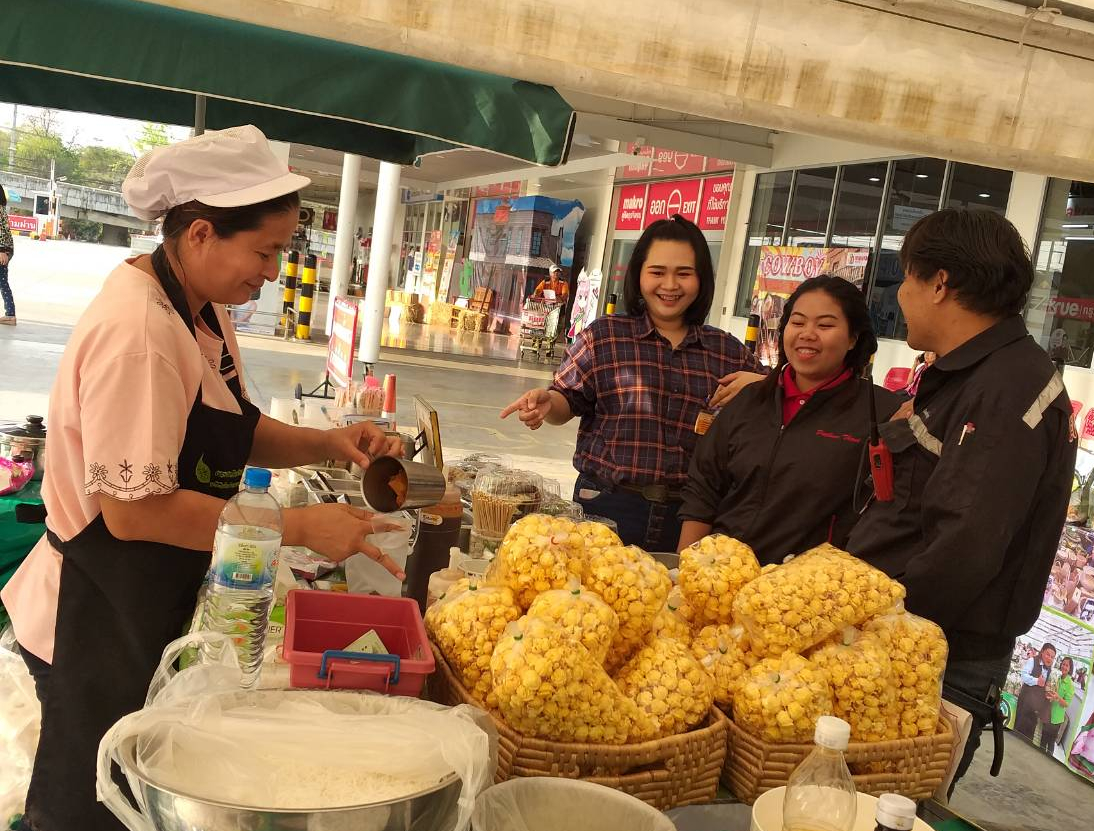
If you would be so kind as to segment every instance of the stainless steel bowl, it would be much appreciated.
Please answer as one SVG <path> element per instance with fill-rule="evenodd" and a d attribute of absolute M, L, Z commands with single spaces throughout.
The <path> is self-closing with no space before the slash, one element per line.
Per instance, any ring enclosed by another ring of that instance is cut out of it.
<path fill-rule="evenodd" d="M 136 760 L 136 747 L 140 737 L 133 736 L 122 742 L 118 750 L 120 766 L 132 785 L 139 789 L 147 820 L 158 831 L 450 831 L 455 827 L 462 782 L 453 773 L 433 787 L 397 800 L 375 804 L 306 811 L 266 810 L 223 803 L 168 788 L 150 781 L 140 773 Z"/>

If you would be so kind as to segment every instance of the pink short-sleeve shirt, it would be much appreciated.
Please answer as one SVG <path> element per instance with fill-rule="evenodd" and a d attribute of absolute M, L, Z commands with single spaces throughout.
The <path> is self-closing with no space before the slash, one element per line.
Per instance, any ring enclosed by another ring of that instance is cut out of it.
<path fill-rule="evenodd" d="M 155 278 L 126 261 L 110 274 L 102 289 L 79 320 L 66 347 L 51 394 L 48 419 L 49 445 L 42 491 L 49 528 L 64 541 L 76 536 L 100 514 L 100 495 L 126 500 L 169 493 L 178 488 L 176 465 L 184 438 L 187 419 L 200 385 L 205 405 L 239 414 L 240 408 L 219 370 L 223 342 L 227 344 L 237 368 L 242 366 L 232 327 L 224 308 L 216 307 L 224 342 L 199 323 L 195 340 Z M 2 592 L 19 644 L 42 659 L 51 662 L 62 559 L 43 536 Z"/>

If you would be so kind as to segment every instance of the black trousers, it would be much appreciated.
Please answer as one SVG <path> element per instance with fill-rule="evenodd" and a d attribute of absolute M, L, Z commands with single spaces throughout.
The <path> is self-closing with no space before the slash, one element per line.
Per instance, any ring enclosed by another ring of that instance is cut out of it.
<path fill-rule="evenodd" d="M 49 680 L 51 672 L 51 665 L 19 645 L 19 651 L 35 684 L 36 694 L 39 701 L 44 707 L 48 694 Z"/>

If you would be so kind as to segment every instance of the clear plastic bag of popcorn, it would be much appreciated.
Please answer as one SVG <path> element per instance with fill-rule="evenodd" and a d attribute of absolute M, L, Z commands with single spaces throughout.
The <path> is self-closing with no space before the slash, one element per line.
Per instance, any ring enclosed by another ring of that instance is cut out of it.
<path fill-rule="evenodd" d="M 591 557 L 601 553 L 604 549 L 622 546 L 622 542 L 618 535 L 612 528 L 605 524 L 597 521 L 587 519 L 577 523 L 577 529 L 585 541 L 585 551 L 586 557 Z"/>
<path fill-rule="evenodd" d="M 489 582 L 507 586 L 512 590 L 522 609 L 526 610 L 538 594 L 548 591 L 565 588 L 571 576 L 581 577 L 585 558 L 585 542 L 575 523 L 567 518 L 533 514 L 517 521 L 509 529 L 499 547 L 488 577 Z"/>
<path fill-rule="evenodd" d="M 891 607 L 904 596 L 904 587 L 879 570 L 843 551 L 825 544 L 796 557 L 746 584 L 737 595 L 733 605 L 734 619 L 745 625 L 751 639 L 753 652 L 766 657 L 776 657 L 787 651 L 800 653 L 827 639 L 845 627 L 859 625 L 872 616 Z"/>
<path fill-rule="evenodd" d="M 461 579 L 452 586 L 441 599 L 427 610 L 425 620 L 428 633 L 462 683 L 475 699 L 490 709 L 495 709 L 498 705 L 493 692 L 490 662 L 493 651 L 508 624 L 519 619 L 522 613 L 511 590 L 506 587 L 481 585 L 476 581 Z"/>
<path fill-rule="evenodd" d="M 744 585 L 760 575 L 760 566 L 752 549 L 740 541 L 721 534 L 706 536 L 683 550 L 680 555 L 679 584 L 684 597 L 694 614 L 695 625 L 700 626 L 733 622 L 733 602 L 739 591 Z"/>
<path fill-rule="evenodd" d="M 810 661 L 797 654 L 788 652 L 777 658 L 765 658 L 746 673 L 734 696 L 733 705 L 733 719 L 745 731 L 772 743 L 802 743 L 812 741 L 817 719 L 823 715 L 831 715 L 833 711 L 833 698 L 826 673 Z"/>
<path fill-rule="evenodd" d="M 936 732 L 942 697 L 942 687 L 948 653 L 947 641 L 941 628 L 931 621 L 905 612 L 899 612 L 879 616 L 867 622 L 862 629 L 880 640 L 890 659 L 893 679 L 898 705 L 898 717 L 890 727 L 889 738 L 909 738 L 932 735 Z"/>
<path fill-rule="evenodd" d="M 637 735 L 647 735 L 651 730 L 651 721 L 620 689 L 588 651 L 559 625 L 548 619 L 527 616 L 509 625 L 495 649 L 491 660 L 494 688 L 499 710 L 508 725 L 523 734 L 553 741 L 622 744 Z"/>
<path fill-rule="evenodd" d="M 714 683 L 714 700 L 721 708 L 731 707 L 734 694 L 750 668 L 756 665 L 759 659 L 750 651 L 747 633 L 740 624 L 720 624 L 705 627 L 696 635 L 692 644 L 692 652 L 711 676 Z"/>
<path fill-rule="evenodd" d="M 663 608 L 672 586 L 667 569 L 647 553 L 636 547 L 615 546 L 595 550 L 586 558 L 584 586 L 599 595 L 618 615 L 619 628 L 608 654 L 606 665 L 610 672 L 619 668 L 645 641 L 650 632 L 655 618 Z"/>
<path fill-rule="evenodd" d="M 673 587 L 669 594 L 664 607 L 656 616 L 651 627 L 651 637 L 669 637 L 677 639 L 686 644 L 690 644 L 694 635 L 689 617 L 691 613 L 684 600 L 678 587 Z"/>
<path fill-rule="evenodd" d="M 556 622 L 572 637 L 579 641 L 599 664 L 603 664 L 611 644 L 618 630 L 618 618 L 614 610 L 594 592 L 585 589 L 575 575 L 570 580 L 566 589 L 549 591 L 539 595 L 531 604 L 527 613 L 529 617 L 542 617 Z"/>
<path fill-rule="evenodd" d="M 886 646 L 875 634 L 863 632 L 855 627 L 847 627 L 832 639 L 814 648 L 808 656 L 811 661 L 827 673 L 834 697 L 834 715 L 850 723 L 852 740 L 870 742 L 881 741 L 891 737 L 891 729 L 899 712 L 891 662 Z"/>
<path fill-rule="evenodd" d="M 633 655 L 616 675 L 615 680 L 623 694 L 638 705 L 639 709 L 650 717 L 650 733 L 632 737 L 632 741 L 662 738 L 684 732 L 701 723 L 706 717 L 713 702 L 713 684 L 709 675 L 687 646 L 678 640 L 670 638 L 653 638 Z"/>

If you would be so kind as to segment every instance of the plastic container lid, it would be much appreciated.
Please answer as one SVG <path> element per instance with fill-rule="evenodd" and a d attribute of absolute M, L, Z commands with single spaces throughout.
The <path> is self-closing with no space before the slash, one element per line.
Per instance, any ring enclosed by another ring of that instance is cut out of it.
<path fill-rule="evenodd" d="M 272 480 L 272 474 L 268 469 L 251 467 L 247 469 L 245 473 L 243 482 L 245 487 L 259 489 L 268 489 Z"/>
<path fill-rule="evenodd" d="M 842 719 L 832 716 L 821 716 L 817 722 L 815 730 L 814 740 L 817 745 L 831 749 L 843 751 L 847 748 L 850 736 L 850 725 Z"/>
<path fill-rule="evenodd" d="M 878 800 L 876 810 L 876 820 L 879 825 L 897 831 L 909 831 L 915 826 L 916 812 L 916 803 L 907 797 L 893 793 L 881 794 Z"/>

